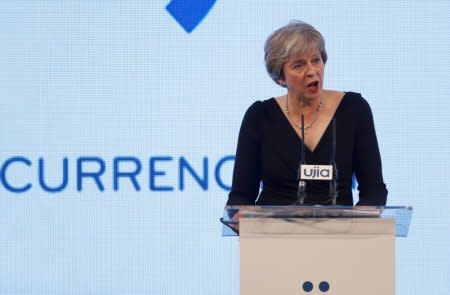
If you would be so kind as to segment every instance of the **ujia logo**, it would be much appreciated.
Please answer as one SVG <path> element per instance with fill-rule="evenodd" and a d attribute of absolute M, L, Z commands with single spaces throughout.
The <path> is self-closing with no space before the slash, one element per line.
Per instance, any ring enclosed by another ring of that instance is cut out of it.
<path fill-rule="evenodd" d="M 197 0 L 193 1 L 189 0 L 172 0 L 166 7 L 166 9 L 172 16 L 184 29 L 187 33 L 191 33 L 201 22 L 209 12 L 214 5 L 217 0 Z"/>
<path fill-rule="evenodd" d="M 301 168 L 301 174 L 300 176 L 302 180 L 332 180 L 333 172 L 333 166 L 331 165 L 301 165 L 300 170 Z"/>

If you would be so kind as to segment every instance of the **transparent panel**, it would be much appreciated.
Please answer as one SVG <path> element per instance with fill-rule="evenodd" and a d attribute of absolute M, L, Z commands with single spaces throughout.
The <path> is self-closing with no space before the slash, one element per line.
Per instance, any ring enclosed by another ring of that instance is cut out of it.
<path fill-rule="evenodd" d="M 347 206 L 225 206 L 224 215 L 220 220 L 223 224 L 222 231 L 222 236 L 238 236 L 239 218 L 243 217 L 250 218 L 283 218 L 287 219 L 298 218 L 372 218 L 395 219 L 396 223 L 396 237 L 406 237 L 408 233 L 412 212 L 412 207 L 403 206 L 384 207 L 376 206 L 359 206 L 355 207 Z"/>

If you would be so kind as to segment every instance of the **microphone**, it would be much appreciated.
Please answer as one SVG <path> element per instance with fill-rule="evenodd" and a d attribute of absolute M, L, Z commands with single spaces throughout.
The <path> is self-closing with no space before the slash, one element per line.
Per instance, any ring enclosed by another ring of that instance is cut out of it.
<path fill-rule="evenodd" d="M 302 112 L 301 119 L 301 159 L 300 164 L 298 170 L 298 180 L 299 180 L 298 184 L 297 195 L 299 204 L 302 205 L 304 204 L 304 200 L 306 196 L 306 183 L 302 178 L 302 166 L 306 164 L 305 157 L 305 137 L 304 132 L 305 134 L 304 121 L 304 115 Z"/>
<path fill-rule="evenodd" d="M 336 161 L 336 123 L 335 118 L 333 118 L 332 125 L 332 145 L 330 161 L 330 165 L 331 165 L 333 170 L 332 173 L 332 179 L 329 184 L 329 192 L 333 207 L 335 204 L 336 206 L 336 202 L 338 195 L 338 173 Z"/>
<path fill-rule="evenodd" d="M 323 165 L 317 164 L 307 165 L 305 158 L 305 139 L 304 120 L 304 116 L 302 113 L 301 120 L 302 125 L 301 128 L 301 135 L 302 139 L 301 148 L 301 159 L 299 167 L 298 176 L 299 183 L 298 184 L 297 195 L 299 204 L 302 206 L 307 195 L 306 190 L 306 180 L 329 181 L 329 196 L 333 205 L 336 205 L 338 194 L 338 174 L 336 160 L 336 122 L 334 117 L 331 123 L 332 125 L 332 143 L 330 161 L 330 165 Z"/>

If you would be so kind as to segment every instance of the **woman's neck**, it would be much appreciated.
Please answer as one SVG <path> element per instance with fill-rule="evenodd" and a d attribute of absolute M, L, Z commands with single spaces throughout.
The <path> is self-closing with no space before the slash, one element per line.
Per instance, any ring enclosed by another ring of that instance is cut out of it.
<path fill-rule="evenodd" d="M 286 102 L 289 109 L 290 113 L 296 116 L 301 116 L 302 112 L 305 116 L 308 116 L 316 112 L 323 102 L 321 95 L 313 99 L 300 98 L 295 96 L 288 93 L 286 96 Z"/>

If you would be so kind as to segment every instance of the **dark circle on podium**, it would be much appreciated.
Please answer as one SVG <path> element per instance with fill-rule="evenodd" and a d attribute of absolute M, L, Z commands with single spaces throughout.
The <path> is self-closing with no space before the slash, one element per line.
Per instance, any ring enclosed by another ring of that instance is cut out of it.
<path fill-rule="evenodd" d="M 327 292 L 328 291 L 330 287 L 328 282 L 324 281 L 320 282 L 319 286 L 319 290 L 323 292 Z"/>
<path fill-rule="evenodd" d="M 307 292 L 311 292 L 313 289 L 313 284 L 309 281 L 305 281 L 307 282 L 304 282 L 302 286 L 304 291 Z"/>

